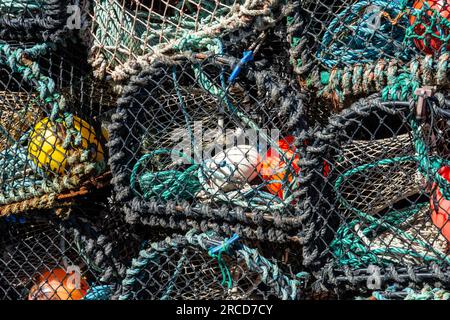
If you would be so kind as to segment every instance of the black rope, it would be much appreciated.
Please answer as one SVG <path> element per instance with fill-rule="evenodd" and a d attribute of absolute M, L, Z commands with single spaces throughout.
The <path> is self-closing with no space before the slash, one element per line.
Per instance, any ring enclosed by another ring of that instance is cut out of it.
<path fill-rule="evenodd" d="M 194 228 L 205 231 L 210 229 L 227 233 L 235 232 L 246 237 L 277 242 L 287 242 L 291 236 L 296 236 L 296 230 L 301 227 L 304 218 L 300 209 L 300 204 L 296 204 L 294 212 L 287 218 L 287 213 L 274 213 L 271 221 L 266 221 L 262 212 L 254 211 L 251 216 L 246 215 L 242 208 L 224 206 L 220 209 L 214 209 L 207 205 L 193 206 L 186 202 L 176 203 L 172 201 L 165 202 L 144 200 L 134 196 L 130 187 L 130 171 L 135 162 L 129 160 L 135 158 L 141 144 L 135 130 L 130 132 L 130 128 L 140 128 L 134 124 L 143 110 L 139 104 L 146 95 L 145 91 L 140 91 L 146 86 L 155 86 L 160 88 L 152 93 L 153 98 L 158 96 L 159 92 L 167 92 L 172 84 L 164 85 L 164 79 L 171 79 L 170 73 L 173 65 L 181 65 L 188 70 L 193 64 L 200 64 L 205 71 L 218 66 L 217 61 L 237 61 L 230 57 L 220 56 L 203 62 L 193 58 L 183 58 L 177 61 L 166 59 L 157 61 L 139 74 L 131 79 L 122 96 L 118 101 L 118 108 L 116 113 L 112 118 L 113 122 L 110 127 L 110 135 L 109 148 L 111 157 L 109 162 L 113 175 L 112 182 L 114 186 L 117 201 L 124 203 L 123 209 L 126 214 L 127 221 L 131 223 L 142 223 L 154 226 L 161 226 L 169 228 L 186 230 Z M 270 101 L 278 106 L 278 114 L 291 114 L 287 126 L 293 129 L 307 128 L 303 114 L 303 96 L 290 88 L 288 83 L 278 80 L 277 76 L 267 71 L 255 71 L 249 66 L 239 75 L 241 83 L 245 83 L 249 87 L 257 89 L 261 96 L 267 96 Z M 297 140 L 302 141 L 301 132 Z"/>

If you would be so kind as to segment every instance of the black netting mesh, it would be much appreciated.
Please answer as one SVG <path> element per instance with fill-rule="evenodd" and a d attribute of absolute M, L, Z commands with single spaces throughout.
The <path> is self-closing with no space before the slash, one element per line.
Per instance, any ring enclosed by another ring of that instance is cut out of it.
<path fill-rule="evenodd" d="M 12 216 L 1 219 L 2 236 L 0 242 L 2 249 L 2 255 L 0 259 L 0 295 L 2 299 L 19 300 L 23 299 L 36 300 L 80 300 L 97 287 L 111 285 L 119 280 L 124 267 L 116 257 L 115 250 L 111 250 L 108 238 L 86 225 L 81 226 L 76 220 L 60 221 L 36 214 L 21 216 Z"/>
<path fill-rule="evenodd" d="M 302 13 L 295 17 L 295 21 L 303 32 L 294 37 L 293 45 L 297 53 L 295 65 L 304 87 L 311 89 L 320 97 L 329 102 L 320 104 L 322 108 L 329 108 L 331 100 L 335 107 L 349 106 L 356 97 L 366 96 L 371 93 L 382 91 L 383 97 L 395 100 L 407 100 L 419 86 L 434 85 L 445 87 L 448 83 L 446 74 L 448 57 L 449 2 L 445 1 L 405 0 L 342 0 L 323 0 L 319 1 L 302 1 L 301 7 Z"/>
<path fill-rule="evenodd" d="M 70 31 L 77 28 L 81 18 L 79 9 L 80 5 L 83 1 L 61 0 L 2 0 L 0 3 L 0 40 L 16 40 L 27 41 L 31 40 L 40 41 L 59 41 L 65 37 Z"/>
<path fill-rule="evenodd" d="M 314 141 L 308 149 L 303 173 L 309 182 L 308 192 L 311 196 L 309 205 L 316 209 L 310 222 L 315 231 L 309 251 L 316 249 L 317 261 L 321 261 L 322 281 L 334 284 L 349 283 L 367 288 L 368 284 L 381 285 L 390 281 L 404 283 L 408 281 L 433 283 L 440 280 L 447 284 L 448 242 L 446 235 L 446 199 L 442 194 L 448 187 L 446 175 L 448 156 L 446 152 L 448 132 L 446 101 L 443 95 L 438 94 L 433 98 L 425 99 L 424 113 L 417 112 L 415 103 L 401 102 L 382 102 L 378 96 L 362 100 L 331 119 L 329 125 L 314 134 Z M 324 161 L 328 164 L 329 171 L 324 173 L 322 169 Z"/>
<path fill-rule="evenodd" d="M 287 241 L 287 230 L 292 230 L 290 236 L 295 236 L 298 223 L 295 198 L 299 191 L 298 170 L 297 137 L 304 129 L 302 96 L 271 72 L 247 70 L 231 81 L 230 75 L 234 61 L 228 56 L 215 56 L 203 60 L 183 60 L 170 63 L 157 62 L 132 81 L 119 101 L 119 107 L 111 127 L 110 152 L 113 156 L 110 161 L 118 199 L 129 207 L 129 218 L 136 221 L 140 220 L 150 224 L 184 228 L 201 223 L 217 223 L 227 232 L 236 227 L 245 226 L 247 235 L 251 238 L 269 238 L 276 241 Z M 286 232 L 276 232 L 277 228 Z"/>
<path fill-rule="evenodd" d="M 0 271 L 0 299 L 126 300 L 167 299 L 449 299 L 448 206 L 450 196 L 448 64 L 450 2 L 430 0 L 176 0 L 43 0 L 0 1 Z"/>
<path fill-rule="evenodd" d="M 0 203 L 5 206 L 2 210 L 3 214 L 18 211 L 48 206 L 58 200 L 56 195 L 78 188 L 86 181 L 86 177 L 100 175 L 105 169 L 107 154 L 105 144 L 108 137 L 106 126 L 109 120 L 109 112 L 114 106 L 114 97 L 106 86 L 91 80 L 87 63 L 81 64 L 76 61 L 86 53 L 77 45 L 71 46 L 53 51 L 47 49 L 45 45 L 30 45 L 23 50 L 5 43 L 2 47 L 4 64 L 0 69 L 1 133 L 1 177 L 2 181 Z"/>
<path fill-rule="evenodd" d="M 121 287 L 115 295 L 120 300 L 134 300 L 155 299 L 168 300 L 177 299 L 192 300 L 224 299 L 231 300 L 254 299 L 296 299 L 300 297 L 300 292 L 305 279 L 303 275 L 291 276 L 280 271 L 277 265 L 259 254 L 257 250 L 248 247 L 242 244 L 236 235 L 228 239 L 223 239 L 213 232 L 201 234 L 191 231 L 184 236 L 174 235 L 164 241 L 148 244 L 146 248 L 142 250 L 129 269 Z"/>

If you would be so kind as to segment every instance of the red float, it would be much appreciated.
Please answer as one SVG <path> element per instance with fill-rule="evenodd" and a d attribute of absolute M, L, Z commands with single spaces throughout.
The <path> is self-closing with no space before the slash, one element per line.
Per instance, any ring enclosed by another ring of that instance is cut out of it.
<path fill-rule="evenodd" d="M 261 162 L 258 167 L 258 171 L 266 182 L 275 180 L 282 181 L 286 178 L 286 174 L 288 174 L 287 180 L 292 183 L 292 173 L 298 174 L 300 170 L 298 163 L 300 159 L 293 142 L 296 139 L 292 136 L 288 136 L 276 142 L 279 148 L 283 153 L 282 157 L 275 148 L 270 148 Z M 286 190 L 284 190 L 281 182 L 275 182 L 266 184 L 266 189 L 271 193 L 278 196 L 282 199 L 284 198 L 284 194 Z"/>
<path fill-rule="evenodd" d="M 420 39 L 414 39 L 415 45 L 422 51 L 427 54 L 432 54 L 441 50 L 444 44 L 442 42 L 439 38 L 448 36 L 449 30 L 441 24 L 437 26 L 432 26 L 432 32 L 426 30 L 430 27 L 431 19 L 435 10 L 438 11 L 441 17 L 450 21 L 450 0 L 416 0 L 413 5 L 413 9 L 422 10 L 426 1 L 430 9 L 426 11 L 426 16 L 422 16 L 424 23 L 419 24 L 414 27 L 414 33 L 425 38 L 424 40 Z M 413 25 L 416 20 L 416 16 L 410 16 L 410 24 Z M 446 44 L 448 51 L 450 48 L 450 44 Z"/>

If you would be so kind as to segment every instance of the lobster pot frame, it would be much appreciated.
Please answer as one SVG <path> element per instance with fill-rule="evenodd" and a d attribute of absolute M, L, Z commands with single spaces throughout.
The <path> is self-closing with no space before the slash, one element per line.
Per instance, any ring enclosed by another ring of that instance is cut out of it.
<path fill-rule="evenodd" d="M 240 32 L 241 40 L 233 42 L 233 46 L 241 41 L 243 36 L 255 39 L 257 35 L 267 29 L 284 16 L 278 1 L 270 0 L 249 1 L 245 0 L 230 0 L 216 1 L 206 0 L 196 1 L 188 0 L 178 1 L 156 0 L 141 1 L 109 0 L 94 0 L 93 5 L 93 11 L 91 15 L 91 31 L 86 37 L 92 50 L 90 60 L 98 77 L 103 78 L 110 74 L 115 81 L 126 80 L 140 70 L 140 65 L 148 65 L 155 57 L 172 52 L 189 51 L 202 52 L 209 51 L 208 44 L 212 38 L 223 37 L 234 32 Z"/>
<path fill-rule="evenodd" d="M 109 151 L 112 156 L 110 162 L 117 201 L 123 204 L 129 222 L 184 229 L 200 228 L 206 231 L 210 228 L 217 228 L 229 234 L 234 230 L 244 237 L 279 242 L 296 237 L 300 223 L 299 217 L 300 205 L 295 199 L 298 192 L 298 174 L 297 135 L 301 135 L 306 125 L 303 118 L 302 96 L 270 72 L 255 72 L 250 68 L 246 68 L 230 83 L 230 72 L 234 70 L 232 58 L 227 56 L 214 56 L 205 60 L 185 59 L 171 63 L 156 62 L 148 69 L 132 80 L 119 100 L 119 106 L 110 127 Z"/>
<path fill-rule="evenodd" d="M 71 48 L 59 49 L 46 45 L 32 45 L 23 49 L 2 44 L 2 64 L 0 72 L 1 130 L 0 144 L 2 148 L 0 157 L 2 186 L 0 194 L 1 215 L 10 213 L 55 206 L 59 200 L 57 196 L 78 189 L 91 177 L 99 176 L 103 172 L 107 155 L 104 147 L 108 132 L 101 127 L 108 124 L 108 109 L 113 106 L 113 96 L 109 96 L 108 88 L 92 81 L 87 64 L 83 66 L 75 62 L 75 57 L 82 50 L 74 50 L 70 56 Z M 95 180 L 91 180 L 86 187 L 95 186 Z"/>
<path fill-rule="evenodd" d="M 304 280 L 300 274 L 298 278 L 289 276 L 280 271 L 277 266 L 262 256 L 255 250 L 240 244 L 236 235 L 229 239 L 223 239 L 213 232 L 200 234 L 190 230 L 185 236 L 174 235 L 164 241 L 152 243 L 140 253 L 133 263 L 114 298 L 121 300 L 141 300 L 158 299 L 162 300 L 195 299 L 207 300 L 212 299 L 243 300 L 254 299 L 281 299 L 290 300 L 300 298 Z"/>
<path fill-rule="evenodd" d="M 32 41 L 51 41 L 56 42 L 61 40 L 67 36 L 71 29 L 77 29 L 76 18 L 70 16 L 71 12 L 76 14 L 75 7 L 79 8 L 80 2 L 69 0 L 45 0 L 41 1 L 27 0 L 14 1 L 8 0 L 2 0 L 0 3 L 0 39 L 5 40 Z"/>
<path fill-rule="evenodd" d="M 347 107 L 358 98 L 373 93 L 382 91 L 385 99 L 405 101 L 416 94 L 415 90 L 422 86 L 436 86 L 445 87 L 448 83 L 447 73 L 448 59 L 448 33 L 450 22 L 447 18 L 448 3 L 439 4 L 435 1 L 421 0 L 400 0 L 396 1 L 374 0 L 322 0 L 302 2 L 302 13 L 295 17 L 295 22 L 302 26 L 293 44 L 293 51 L 297 53 L 294 64 L 302 83 L 326 101 L 333 100 L 335 108 Z M 329 108 L 330 104 L 322 101 L 318 104 L 322 108 Z"/>
<path fill-rule="evenodd" d="M 107 238 L 85 224 L 81 225 L 73 219 L 63 222 L 55 219 L 50 220 L 36 214 L 20 217 L 14 216 L 1 218 L 2 235 L 1 239 L 2 255 L 0 259 L 0 294 L 2 299 L 13 300 L 75 300 L 82 299 L 87 294 L 98 293 L 100 288 L 113 290 L 114 286 L 121 278 L 124 269 L 122 264 L 117 260 L 113 249 Z"/>
<path fill-rule="evenodd" d="M 404 284 L 409 281 L 432 283 L 437 280 L 448 284 L 448 242 L 445 229 L 446 221 L 442 221 L 442 211 L 447 211 L 445 198 L 440 193 L 447 185 L 444 169 L 448 159 L 448 126 L 442 112 L 445 108 L 443 95 L 427 99 L 424 107 L 427 111 L 427 117 L 415 112 L 414 103 L 396 102 L 381 102 L 379 97 L 373 97 L 357 102 L 353 106 L 332 118 L 328 126 L 314 134 L 314 141 L 305 153 L 306 164 L 302 173 L 309 182 L 306 194 L 310 195 L 308 205 L 315 209 L 308 224 L 314 231 L 309 243 L 305 247 L 305 253 L 310 254 L 311 266 L 320 269 L 318 280 L 338 288 L 348 284 L 366 290 L 369 285 L 382 286 L 394 283 Z M 330 171 L 324 175 L 322 168 L 324 161 L 329 164 Z"/>

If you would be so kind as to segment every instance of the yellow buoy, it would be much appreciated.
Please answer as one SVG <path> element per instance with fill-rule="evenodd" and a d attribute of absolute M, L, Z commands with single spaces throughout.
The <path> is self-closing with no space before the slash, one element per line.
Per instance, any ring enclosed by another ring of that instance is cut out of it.
<path fill-rule="evenodd" d="M 99 162 L 104 159 L 104 151 L 96 136 L 95 130 L 85 121 L 75 116 L 73 118 L 73 129 L 81 133 L 82 139 L 80 145 L 76 146 L 71 145 L 67 150 L 63 146 L 66 135 L 67 126 L 65 122 L 57 123 L 52 121 L 48 118 L 45 118 L 36 124 L 30 137 L 30 141 L 28 147 L 28 154 L 35 164 L 41 168 L 59 174 L 64 174 L 67 168 L 67 158 L 80 151 L 89 150 L 90 154 L 89 160 Z"/>

